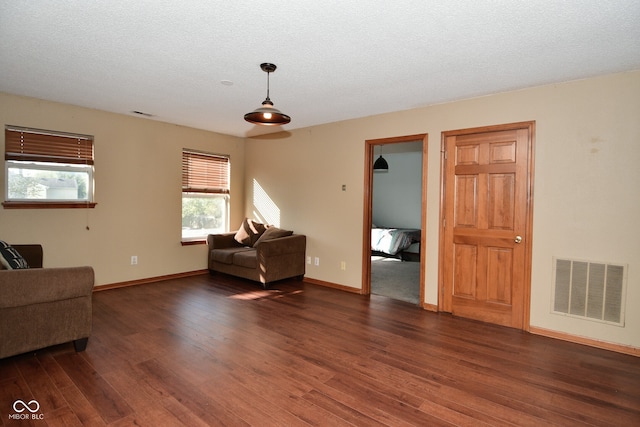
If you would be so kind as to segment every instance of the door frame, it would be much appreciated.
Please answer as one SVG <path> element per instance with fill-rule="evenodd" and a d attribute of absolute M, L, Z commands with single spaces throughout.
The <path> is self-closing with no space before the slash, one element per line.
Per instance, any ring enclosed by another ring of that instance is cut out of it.
<path fill-rule="evenodd" d="M 535 132 L 535 121 L 526 121 L 507 124 L 495 125 L 441 132 L 440 202 L 439 234 L 438 289 L 438 311 L 451 312 L 451 307 L 446 306 L 444 295 L 444 266 L 448 258 L 445 253 L 444 225 L 446 196 L 445 192 L 446 176 L 447 172 L 446 167 L 446 137 L 471 134 L 521 129 L 527 129 L 529 133 L 529 138 L 527 150 L 527 181 L 526 185 L 527 191 L 526 197 L 527 205 L 525 209 L 526 214 L 526 224 L 523 237 L 525 248 L 524 282 L 523 287 L 523 331 L 530 331 L 531 277 L 532 258 L 533 214 L 534 160 Z"/>
<path fill-rule="evenodd" d="M 420 307 L 425 307 L 424 297 L 425 293 L 426 258 L 426 217 L 427 207 L 426 202 L 428 153 L 428 133 L 369 140 L 365 140 L 364 195 L 363 222 L 362 273 L 361 295 L 370 295 L 371 291 L 371 240 L 373 188 L 373 174 L 374 150 L 376 146 L 410 142 L 422 141 L 421 206 L 421 228 L 420 251 Z"/>

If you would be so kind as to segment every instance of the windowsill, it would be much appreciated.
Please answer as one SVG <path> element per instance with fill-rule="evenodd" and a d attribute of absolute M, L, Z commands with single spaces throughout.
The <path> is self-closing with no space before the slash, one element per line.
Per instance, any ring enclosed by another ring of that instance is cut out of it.
<path fill-rule="evenodd" d="M 92 202 L 54 202 L 48 201 L 44 202 L 26 201 L 6 201 L 1 204 L 6 209 L 61 209 L 78 208 L 87 209 L 94 208 L 98 203 Z"/>
<path fill-rule="evenodd" d="M 181 241 L 181 245 L 184 246 L 199 245 L 206 244 L 206 239 L 202 239 L 204 240 L 197 240 Z"/>

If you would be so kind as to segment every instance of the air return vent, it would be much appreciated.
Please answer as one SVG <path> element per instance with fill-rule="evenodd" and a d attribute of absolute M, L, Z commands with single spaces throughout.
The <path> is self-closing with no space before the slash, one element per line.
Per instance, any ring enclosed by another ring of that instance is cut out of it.
<path fill-rule="evenodd" d="M 554 270 L 555 284 L 554 289 L 553 312 L 624 326 L 624 298 L 627 266 L 598 262 L 563 259 L 554 258 Z"/>

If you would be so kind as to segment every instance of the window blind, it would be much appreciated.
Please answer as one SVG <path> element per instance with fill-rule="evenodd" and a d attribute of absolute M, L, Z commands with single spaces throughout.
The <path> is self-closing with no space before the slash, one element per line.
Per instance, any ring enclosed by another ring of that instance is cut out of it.
<path fill-rule="evenodd" d="M 5 126 L 5 160 L 30 161 L 93 165 L 94 161 L 93 154 L 93 136 L 63 133 L 59 132 L 10 126 Z"/>
<path fill-rule="evenodd" d="M 229 169 L 230 164 L 228 156 L 217 155 L 184 149 L 182 155 L 182 192 L 208 193 L 229 194 L 230 190 L 229 181 Z"/>

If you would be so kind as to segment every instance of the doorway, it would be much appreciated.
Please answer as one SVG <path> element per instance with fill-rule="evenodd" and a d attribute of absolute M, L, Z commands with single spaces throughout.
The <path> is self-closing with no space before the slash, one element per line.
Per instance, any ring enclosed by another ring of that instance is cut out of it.
<path fill-rule="evenodd" d="M 515 328 L 527 330 L 529 321 L 532 233 L 533 150 L 535 121 L 446 132 L 442 133 L 441 204 L 441 225 L 439 282 L 440 292 L 439 310 L 464 317 Z"/>
<path fill-rule="evenodd" d="M 410 302 L 422 306 L 424 302 L 425 251 L 426 203 L 427 134 L 405 136 L 365 141 L 365 177 L 363 235 L 362 293 L 367 295 L 374 293 Z M 397 203 L 390 195 L 381 195 L 379 190 L 374 201 L 374 182 L 378 183 L 377 190 L 386 185 L 392 187 L 396 196 L 413 198 L 410 203 L 413 214 L 407 215 L 406 204 Z M 389 164 L 389 172 L 375 172 L 375 180 L 373 164 L 381 155 L 387 159 L 393 159 Z M 416 181 L 408 185 L 402 183 L 403 176 Z M 401 175 L 402 168 L 418 169 Z M 374 210 L 374 203 L 394 204 L 393 206 L 379 205 Z M 413 289 L 404 288 L 405 284 L 412 285 Z M 392 173 L 395 161 L 395 175 Z M 374 218 L 375 211 L 379 218 Z M 393 208 L 398 212 L 393 214 Z"/>

